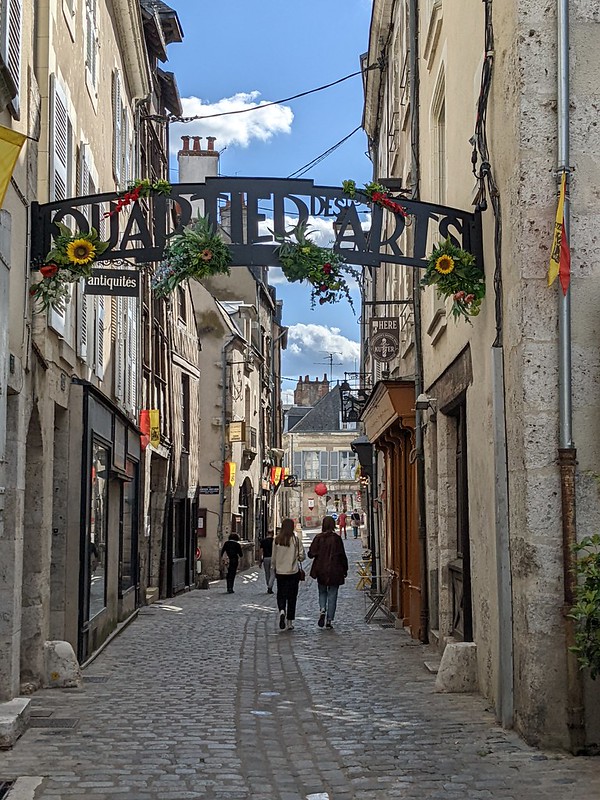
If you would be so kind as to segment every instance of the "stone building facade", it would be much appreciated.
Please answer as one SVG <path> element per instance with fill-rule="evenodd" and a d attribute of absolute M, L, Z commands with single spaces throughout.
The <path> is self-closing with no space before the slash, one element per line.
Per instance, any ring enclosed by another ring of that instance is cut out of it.
<path fill-rule="evenodd" d="M 318 398 L 314 405 L 295 405 L 285 411 L 284 420 L 283 447 L 285 452 L 285 464 L 294 480 L 295 485 L 282 488 L 282 512 L 285 517 L 290 517 L 306 528 L 319 527 L 325 514 L 338 515 L 342 512 L 363 511 L 361 488 L 357 475 L 358 459 L 351 445 L 357 434 L 356 423 L 342 422 L 341 394 L 340 387 L 336 385 L 324 393 L 330 387 L 326 376 L 321 380 L 310 381 L 308 375 L 303 381 L 300 377 L 295 393 L 295 398 L 310 398 L 304 391 L 307 385 L 313 386 L 312 395 Z M 326 486 L 327 493 L 320 495 L 314 490 L 320 482 Z"/>
<path fill-rule="evenodd" d="M 450 302 L 441 301 L 432 287 L 422 292 L 410 268 L 384 266 L 367 286 L 372 298 L 413 301 L 407 340 L 416 346 L 386 366 L 385 376 L 368 360 L 366 341 L 364 363 L 373 377 L 415 382 L 427 396 L 424 408 L 417 409 L 415 432 L 422 431 L 423 441 L 412 439 L 424 468 L 413 499 L 420 511 L 413 523 L 424 546 L 419 557 L 428 637 L 443 651 L 449 642 L 471 641 L 477 653 L 474 679 L 505 725 L 513 725 L 531 741 L 578 751 L 599 739 L 600 708 L 585 672 L 579 672 L 569 647 L 569 546 L 565 544 L 565 522 L 577 506 L 577 536 L 592 533 L 599 513 L 597 423 L 598 346 L 593 334 L 596 290 L 596 207 L 592 198 L 598 179 L 598 166 L 591 156 L 598 139 L 591 109 L 598 103 L 598 65 L 587 57 L 599 44 L 597 15 L 586 2 L 569 3 L 571 33 L 570 132 L 572 275 L 569 333 L 574 373 L 564 389 L 557 324 L 564 319 L 564 302 L 545 284 L 556 207 L 558 24 L 554 9 L 537 1 L 472 4 L 434 0 L 426 2 L 375 0 L 367 62 L 382 60 L 383 68 L 366 75 L 364 124 L 369 138 L 375 179 L 396 178 L 410 197 L 468 210 L 476 203 L 483 214 L 483 240 L 487 295 L 481 312 L 470 325 L 452 320 Z M 578 447 L 574 503 L 562 505 L 559 393 L 572 395 L 573 438 Z M 362 418 L 377 433 L 374 393 Z M 378 491 L 389 490 L 389 476 L 380 470 Z M 403 241 L 408 249 L 415 231 L 409 227 Z"/>
<path fill-rule="evenodd" d="M 136 178 L 168 178 L 166 131 L 157 118 L 181 108 L 173 76 L 160 69 L 168 45 L 182 39 L 177 13 L 160 0 L 124 0 L 109 7 L 97 0 L 73 3 L 54 0 L 37 4 L 2 2 L 2 29 L 10 32 L 9 50 L 1 53 L 3 75 L 13 74 L 0 91 L 0 123 L 27 136 L 0 214 L 0 482 L 0 702 L 45 685 L 58 685 L 46 667 L 47 642 L 65 640 L 80 663 L 93 655 L 119 623 L 131 617 L 146 599 L 173 592 L 194 582 L 195 503 L 199 469 L 199 345 L 189 289 L 184 287 L 175 301 L 155 301 L 150 294 L 148 273 L 141 275 L 142 291 L 139 298 L 84 294 L 82 285 L 75 284 L 64 311 L 34 309 L 28 286 L 40 275 L 29 264 L 32 204 L 123 190 Z M 159 409 L 161 442 L 148 446 L 139 426 L 141 410 Z M 107 220 L 100 218 L 99 237 L 106 238 Z M 179 549 L 184 550 L 184 569 L 176 565 Z M 151 218 L 151 203 L 143 203 L 142 213 Z M 71 228 L 81 223 L 68 217 Z M 177 315 L 167 306 L 176 303 Z"/>

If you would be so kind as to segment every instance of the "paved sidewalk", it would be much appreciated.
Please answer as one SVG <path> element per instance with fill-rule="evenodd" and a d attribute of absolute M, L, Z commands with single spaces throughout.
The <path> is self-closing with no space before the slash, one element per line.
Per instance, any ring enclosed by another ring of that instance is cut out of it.
<path fill-rule="evenodd" d="M 266 594 L 263 574 L 256 569 L 238 576 L 233 596 L 226 594 L 223 583 L 141 610 L 140 615 L 87 669 L 84 690 L 38 692 L 32 699 L 36 714 L 76 721 L 73 728 L 30 728 L 10 753 L 0 753 L 0 780 L 35 775 L 43 778 L 35 793 L 36 800 L 110 799 L 151 800 L 302 800 L 313 795 L 320 800 L 384 800 L 398 798 L 458 800 L 485 798 L 500 800 L 598 800 L 600 796 L 600 760 L 541 753 L 497 726 L 481 697 L 433 693 L 433 677 L 424 669 L 425 649 L 401 631 L 363 622 L 365 600 L 352 581 L 341 590 L 334 631 L 317 629 L 318 606 L 315 585 L 302 586 L 295 632 L 278 632 L 275 597 Z M 360 542 L 346 541 L 351 563 L 360 556 Z"/>

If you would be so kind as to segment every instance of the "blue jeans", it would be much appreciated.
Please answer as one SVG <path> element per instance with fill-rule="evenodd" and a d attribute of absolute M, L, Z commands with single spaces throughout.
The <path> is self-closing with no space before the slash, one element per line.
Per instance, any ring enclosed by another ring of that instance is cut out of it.
<path fill-rule="evenodd" d="M 328 586 L 319 582 L 318 584 L 319 600 L 319 604 L 320 610 L 326 612 L 326 619 L 330 621 L 334 620 L 337 605 L 337 601 L 339 586 Z"/>

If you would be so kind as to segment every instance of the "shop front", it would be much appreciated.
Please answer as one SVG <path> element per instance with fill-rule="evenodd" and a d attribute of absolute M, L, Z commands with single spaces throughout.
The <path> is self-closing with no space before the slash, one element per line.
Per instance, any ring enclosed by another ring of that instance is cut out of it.
<path fill-rule="evenodd" d="M 139 603 L 138 543 L 140 496 L 140 430 L 106 398 L 87 382 L 72 385 L 71 397 L 73 411 L 80 402 L 81 419 L 76 412 L 70 431 L 71 446 L 70 471 L 75 486 L 75 473 L 79 480 L 80 492 L 78 538 L 78 564 L 79 586 L 77 650 L 80 662 L 85 662 L 119 624 L 134 612 Z M 74 511 L 70 517 L 72 551 L 75 556 L 75 528 L 76 516 Z"/>
<path fill-rule="evenodd" d="M 410 381 L 381 381 L 376 385 L 363 410 L 361 417 L 367 438 L 379 453 L 380 468 L 374 476 L 374 501 L 379 503 L 381 566 L 394 572 L 390 600 L 390 608 L 410 631 L 412 638 L 421 638 L 421 612 L 422 598 L 421 575 L 421 553 L 418 530 L 417 501 L 417 476 L 415 460 L 415 396 L 414 383 Z"/>

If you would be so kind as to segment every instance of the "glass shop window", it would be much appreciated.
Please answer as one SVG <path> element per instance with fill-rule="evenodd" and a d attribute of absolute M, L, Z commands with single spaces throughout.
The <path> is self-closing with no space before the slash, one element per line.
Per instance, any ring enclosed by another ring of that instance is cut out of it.
<path fill-rule="evenodd" d="M 94 440 L 92 450 L 91 481 L 91 502 L 88 546 L 89 568 L 89 605 L 88 618 L 91 619 L 104 609 L 106 605 L 106 573 L 107 551 L 108 509 L 108 467 L 110 463 L 109 448 Z"/>
<path fill-rule="evenodd" d="M 128 480 L 123 483 L 122 496 L 122 518 L 120 552 L 120 589 L 121 593 L 135 585 L 137 527 L 136 523 L 137 515 L 137 465 L 128 460 L 126 468 Z"/>

